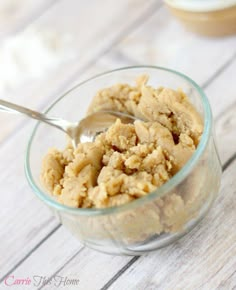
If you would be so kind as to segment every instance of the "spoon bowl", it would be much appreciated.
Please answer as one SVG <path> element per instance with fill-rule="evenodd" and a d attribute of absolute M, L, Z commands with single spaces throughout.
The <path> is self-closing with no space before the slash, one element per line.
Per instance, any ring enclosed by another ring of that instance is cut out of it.
<path fill-rule="evenodd" d="M 80 121 L 73 123 L 66 120 L 60 118 L 50 117 L 44 114 L 10 102 L 0 99 L 0 111 L 11 113 L 20 113 L 25 115 L 29 117 L 40 121 L 57 128 L 61 130 L 67 134 L 71 139 L 74 148 L 76 148 L 79 143 L 92 142 L 97 135 L 107 130 L 116 120 L 116 119 L 120 119 L 125 124 L 129 123 L 133 123 L 137 118 L 133 116 L 124 113 L 113 111 L 99 111 L 89 115 Z"/>

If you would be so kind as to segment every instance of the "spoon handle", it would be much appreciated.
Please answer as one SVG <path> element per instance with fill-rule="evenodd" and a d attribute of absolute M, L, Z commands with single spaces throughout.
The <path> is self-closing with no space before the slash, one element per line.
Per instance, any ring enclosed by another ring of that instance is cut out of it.
<path fill-rule="evenodd" d="M 0 111 L 2 111 L 10 113 L 20 113 L 26 115 L 31 118 L 41 121 L 57 128 L 67 133 L 68 133 L 67 130 L 71 123 L 59 118 L 49 117 L 46 115 L 41 113 L 13 103 L 0 99 Z"/>

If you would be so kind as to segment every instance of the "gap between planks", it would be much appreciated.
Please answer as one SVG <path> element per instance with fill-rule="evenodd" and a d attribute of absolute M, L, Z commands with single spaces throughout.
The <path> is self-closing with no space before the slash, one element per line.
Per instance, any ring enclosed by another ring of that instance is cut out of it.
<path fill-rule="evenodd" d="M 225 62 L 212 76 L 212 77 L 209 78 L 206 82 L 202 84 L 202 88 L 204 89 L 208 87 L 213 81 L 217 79 L 226 68 L 231 65 L 231 63 L 235 60 L 236 56 L 236 51 L 232 56 L 232 57 L 228 59 L 229 60 Z"/>
<path fill-rule="evenodd" d="M 0 279 L 0 283 L 2 283 L 6 277 L 10 274 L 22 264 L 32 253 L 36 250 L 51 236 L 63 225 L 61 224 L 59 224 L 51 230 L 41 241 L 25 255 L 18 263 L 13 266 L 11 270 L 6 273 L 3 278 Z M 66 264 L 65 262 L 64 266 Z"/>
<path fill-rule="evenodd" d="M 72 256 L 55 272 L 48 278 L 50 280 L 52 278 L 57 274 L 67 265 L 80 253 L 84 250 L 84 247 L 81 248 Z M 40 290 L 44 288 L 44 286 L 41 286 L 41 287 L 36 290 Z"/>

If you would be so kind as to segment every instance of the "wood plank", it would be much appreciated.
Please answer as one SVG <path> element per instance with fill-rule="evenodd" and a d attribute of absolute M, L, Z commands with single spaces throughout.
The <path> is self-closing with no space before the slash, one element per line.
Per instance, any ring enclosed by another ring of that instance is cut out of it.
<path fill-rule="evenodd" d="M 0 228 L 1 245 L 0 250 L 0 261 L 1 277 L 5 271 L 17 263 L 23 256 L 27 254 L 34 245 L 41 240 L 58 225 L 58 222 L 53 218 L 48 210 L 39 200 L 35 198 L 31 191 L 24 175 L 24 154 L 28 137 L 31 130 L 31 122 L 25 129 L 18 132 L 7 146 L 2 147 L 0 152 L 1 160 L 0 168 L 1 174 L 0 178 L 1 188 L 0 202 L 2 207 L 0 214 L 1 223 Z"/>
<path fill-rule="evenodd" d="M 101 253 L 96 252 L 87 248 L 85 248 L 80 252 L 71 261 L 68 265 L 64 267 L 62 271 L 60 271 L 55 275 L 66 277 L 68 277 L 68 279 L 75 278 L 79 279 L 79 283 L 77 287 L 70 286 L 70 289 L 87 289 L 91 290 L 100 289 L 105 283 L 109 279 L 113 277 L 116 273 L 118 269 L 122 268 L 130 259 L 130 257 L 115 256 L 105 255 Z M 42 288 L 50 290 L 50 285 Z M 91 268 L 91 264 L 93 264 L 93 268 Z M 88 261 L 92 261 L 89 264 Z"/>
<path fill-rule="evenodd" d="M 70 58 L 66 55 L 61 61 L 57 68 L 45 72 L 43 76 L 29 80 L 22 84 L 14 87 L 4 93 L 4 98 L 10 101 L 25 105 L 37 109 L 42 109 L 46 107 L 57 97 L 63 93 L 71 82 L 76 80 L 77 83 L 82 80 L 81 76 L 83 72 L 88 65 L 95 61 L 107 50 L 126 33 L 136 27 L 138 22 L 141 22 L 143 17 L 150 14 L 159 7 L 161 1 L 149 0 L 144 2 L 141 0 L 120 0 L 114 5 L 113 1 L 105 0 L 92 0 L 88 3 L 81 0 L 71 0 L 69 4 L 67 0 L 61 0 L 28 27 L 41 31 L 49 30 L 63 36 L 71 37 L 72 57 Z M 0 134 L 0 143 L 4 140 L 18 128 L 25 124 L 26 120 L 19 116 L 14 117 L 4 114 L 0 114 L 0 123 L 3 124 Z"/>
<path fill-rule="evenodd" d="M 48 274 L 58 271 L 61 264 L 65 264 L 83 249 L 82 245 L 63 227 L 60 227 L 57 232 L 59 234 L 51 236 L 52 245 L 53 247 L 53 243 L 57 245 L 61 249 L 56 256 L 51 257 L 50 253 L 52 249 L 50 249 L 46 243 L 42 243 L 40 247 L 43 251 L 42 252 L 38 251 L 34 253 L 37 257 L 38 268 L 36 269 L 35 265 L 29 264 L 27 260 L 28 268 L 19 268 L 19 272 L 13 271 L 15 277 L 31 277 L 33 282 L 33 276 L 41 276 L 49 278 Z M 37 278 L 35 278 L 35 288 L 32 281 L 31 289 L 38 289 L 41 285 L 37 285 Z M 58 240 L 58 236 L 61 238 Z M 44 264 L 45 260 L 47 262 Z"/>
<path fill-rule="evenodd" d="M 218 118 L 221 113 L 221 112 L 225 110 L 232 104 L 236 101 L 235 82 L 236 60 L 235 58 L 230 65 L 215 79 L 215 82 L 217 82 L 217 89 L 214 84 L 215 83 L 211 83 L 205 90 L 206 93 L 209 99 L 212 106 L 214 115 Z"/>
<path fill-rule="evenodd" d="M 61 266 L 68 263 L 71 264 L 67 272 L 65 267 L 63 270 L 63 277 L 67 277 L 70 279 L 80 279 L 79 285 L 74 288 L 70 285 L 70 289 L 89 289 L 89 290 L 101 288 L 108 279 L 115 275 L 117 268 L 121 268 L 129 261 L 130 257 L 112 256 L 102 254 L 81 246 L 79 242 L 68 233 L 66 229 L 60 228 L 55 235 L 50 238 L 50 243 L 45 243 L 40 247 L 40 251 L 36 251 L 34 254 L 34 264 L 32 268 L 32 259 L 27 259 L 24 266 L 19 268 L 12 273 L 17 277 L 24 277 L 27 272 L 27 277 L 29 277 L 33 280 L 35 275 L 46 277 L 48 279 L 57 276 L 61 276 Z M 61 249 L 56 256 L 52 256 L 50 252 L 54 251 L 55 246 L 59 249 Z M 42 284 L 37 285 L 35 280 L 35 283 L 31 285 L 31 289 L 39 289 Z M 86 262 L 90 260 L 94 268 L 98 270 L 91 272 L 91 264 Z M 42 289 L 53 289 L 52 285 L 47 285 Z M 108 264 L 111 270 L 107 271 Z"/>

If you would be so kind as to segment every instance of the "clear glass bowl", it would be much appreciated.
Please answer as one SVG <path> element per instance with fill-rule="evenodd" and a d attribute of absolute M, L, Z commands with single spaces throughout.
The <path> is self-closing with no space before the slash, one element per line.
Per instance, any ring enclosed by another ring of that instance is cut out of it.
<path fill-rule="evenodd" d="M 182 88 L 204 119 L 204 131 L 197 149 L 191 158 L 177 174 L 157 190 L 144 197 L 120 206 L 101 209 L 79 209 L 66 206 L 58 203 L 48 194 L 44 190 L 40 182 L 40 173 L 42 159 L 50 147 L 64 148 L 66 144 L 66 138 L 62 132 L 42 123 L 37 124 L 30 138 L 27 150 L 25 165 L 26 175 L 30 185 L 38 197 L 46 204 L 65 227 L 85 245 L 99 251 L 111 254 L 130 255 L 139 255 L 165 246 L 178 239 L 193 228 L 207 213 L 219 189 L 221 174 L 221 167 L 214 140 L 211 110 L 207 98 L 199 86 L 186 76 L 171 70 L 159 67 L 138 66 L 114 70 L 94 77 L 80 84 L 55 101 L 46 112 L 52 116 L 58 116 L 73 121 L 77 121 L 84 117 L 87 109 L 96 92 L 100 89 L 118 83 L 133 83 L 135 78 L 142 74 L 150 75 L 149 84 L 156 87 L 163 86 L 175 89 Z"/>

